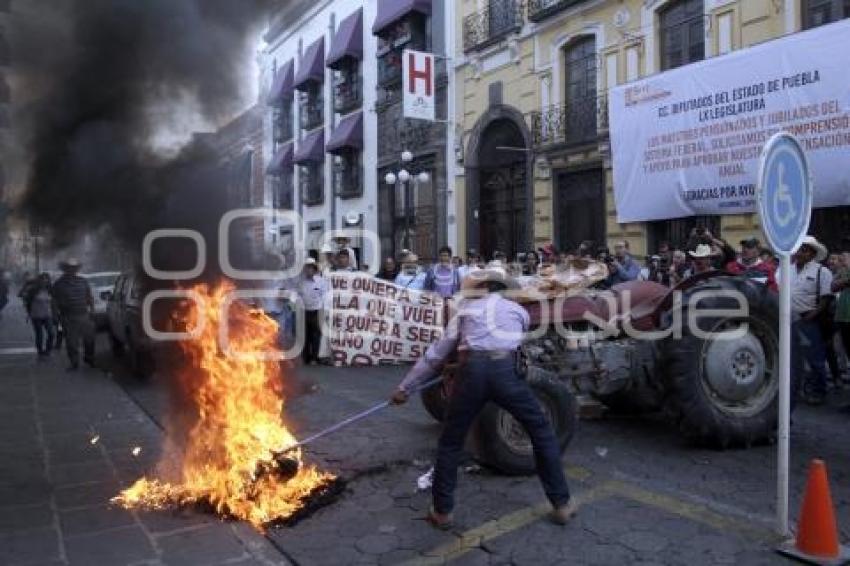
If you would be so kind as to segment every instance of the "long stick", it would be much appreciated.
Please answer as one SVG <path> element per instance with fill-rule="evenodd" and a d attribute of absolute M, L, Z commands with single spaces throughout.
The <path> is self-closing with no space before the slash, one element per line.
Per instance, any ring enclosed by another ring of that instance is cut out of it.
<path fill-rule="evenodd" d="M 780 288 L 779 315 L 779 389 L 777 455 L 777 531 L 782 536 L 788 536 L 789 459 L 790 449 L 789 431 L 790 427 L 790 401 L 791 393 L 790 389 L 791 333 L 791 294 L 790 273 L 791 267 L 789 254 L 781 254 L 781 269 L 783 280 Z"/>
<path fill-rule="evenodd" d="M 385 408 L 391 404 L 391 400 L 386 400 L 378 404 L 357 414 L 353 415 L 303 439 L 280 451 L 275 453 L 277 455 L 282 455 L 308 444 L 318 439 L 365 418 Z M 442 375 L 420 385 L 411 390 L 410 394 L 416 393 L 433 385 L 443 380 Z"/>

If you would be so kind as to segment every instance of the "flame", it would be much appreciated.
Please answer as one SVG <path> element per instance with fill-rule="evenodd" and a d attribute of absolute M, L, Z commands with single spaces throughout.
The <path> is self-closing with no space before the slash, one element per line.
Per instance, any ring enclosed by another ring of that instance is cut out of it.
<path fill-rule="evenodd" d="M 198 329 L 201 313 L 207 320 L 196 337 L 180 343 L 186 358 L 200 372 L 191 394 L 191 400 L 198 412 L 198 419 L 189 432 L 178 482 L 172 483 L 145 476 L 112 500 L 125 507 L 163 508 L 172 505 L 209 504 L 218 513 L 248 521 L 259 529 L 272 520 L 287 518 L 303 506 L 304 499 L 314 491 L 332 481 L 334 477 L 302 463 L 300 449 L 286 454 L 299 462 L 298 474 L 288 479 L 272 472 L 279 466 L 272 454 L 296 443 L 296 439 L 282 423 L 282 401 L 278 385 L 280 368 L 277 362 L 264 360 L 260 353 L 276 350 L 278 329 L 275 321 L 239 302 L 234 302 L 228 307 L 227 293 L 233 289 L 233 284 L 225 283 L 214 287 L 199 285 L 192 290 L 204 299 L 201 305 L 193 304 L 184 321 L 187 329 Z M 224 355 L 219 343 L 219 331 L 223 323 L 222 315 L 227 316 L 229 347 L 235 355 Z M 183 379 L 189 379 L 190 372 L 180 372 Z"/>

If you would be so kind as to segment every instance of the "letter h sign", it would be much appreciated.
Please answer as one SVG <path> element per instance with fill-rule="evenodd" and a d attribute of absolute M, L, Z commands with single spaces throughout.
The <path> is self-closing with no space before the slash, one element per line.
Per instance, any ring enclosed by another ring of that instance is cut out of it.
<path fill-rule="evenodd" d="M 402 57 L 403 65 L 402 74 L 405 83 L 403 89 L 403 113 L 404 117 L 431 121 L 435 121 L 434 74 L 435 69 L 434 60 L 434 54 L 410 50 L 405 50 Z"/>

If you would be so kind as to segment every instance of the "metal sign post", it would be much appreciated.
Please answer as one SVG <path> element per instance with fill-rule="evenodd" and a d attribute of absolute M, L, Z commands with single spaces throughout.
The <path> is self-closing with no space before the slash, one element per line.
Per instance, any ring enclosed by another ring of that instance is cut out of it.
<path fill-rule="evenodd" d="M 812 184 L 807 159 L 797 139 L 789 133 L 780 132 L 771 137 L 765 145 L 761 155 L 757 189 L 758 209 L 763 230 L 768 241 L 780 258 L 781 280 L 780 284 L 779 329 L 779 389 L 777 445 L 777 530 L 781 536 L 789 535 L 788 516 L 789 484 L 791 377 L 791 287 L 790 282 L 791 256 L 798 248 L 809 227 L 812 199 Z"/>

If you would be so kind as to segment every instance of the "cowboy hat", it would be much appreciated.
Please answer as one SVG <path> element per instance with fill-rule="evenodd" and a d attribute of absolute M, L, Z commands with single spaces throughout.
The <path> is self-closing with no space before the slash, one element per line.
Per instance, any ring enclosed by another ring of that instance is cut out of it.
<path fill-rule="evenodd" d="M 498 283 L 502 285 L 504 289 L 513 290 L 522 288 L 517 281 L 508 275 L 504 269 L 497 267 L 487 267 L 489 268 L 471 271 L 463 280 L 461 286 L 461 290 L 466 291 L 477 289 L 488 283 Z"/>
<path fill-rule="evenodd" d="M 804 237 L 804 238 L 801 244 L 801 248 L 804 245 L 808 246 L 815 250 L 816 254 L 815 261 L 820 262 L 824 261 L 828 255 L 828 250 L 825 245 L 820 242 L 813 236 L 808 235 Z"/>
<path fill-rule="evenodd" d="M 304 260 L 304 266 L 317 266 L 317 263 L 315 259 L 311 257 L 309 257 Z"/>
<path fill-rule="evenodd" d="M 693 258 L 706 258 L 714 256 L 711 246 L 707 244 L 698 244 L 694 250 L 687 252 Z"/>

